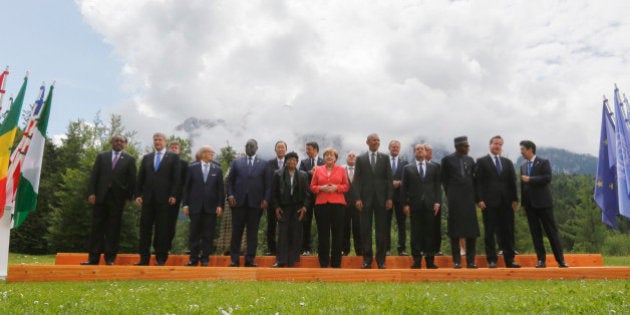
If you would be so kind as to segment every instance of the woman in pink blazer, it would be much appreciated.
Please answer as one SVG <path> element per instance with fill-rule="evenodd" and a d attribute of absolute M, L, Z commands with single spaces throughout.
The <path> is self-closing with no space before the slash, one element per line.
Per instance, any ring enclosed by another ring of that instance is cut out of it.
<path fill-rule="evenodd" d="M 345 168 L 335 164 L 338 158 L 338 152 L 332 148 L 327 148 L 323 154 L 325 165 L 317 166 L 314 170 L 310 188 L 313 193 L 316 194 L 315 205 L 315 215 L 317 226 L 319 242 L 318 247 L 318 256 L 321 268 L 325 268 L 329 266 L 336 268 L 341 268 L 343 228 L 345 207 L 346 203 L 344 195 L 349 189 L 349 183 Z"/>

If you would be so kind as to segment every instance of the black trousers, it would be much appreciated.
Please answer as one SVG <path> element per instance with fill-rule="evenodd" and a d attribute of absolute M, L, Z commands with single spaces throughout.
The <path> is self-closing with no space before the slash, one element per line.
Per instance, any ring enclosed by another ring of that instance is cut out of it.
<path fill-rule="evenodd" d="M 362 255 L 361 235 L 360 226 L 360 213 L 354 204 L 349 204 L 345 207 L 345 211 L 344 215 L 345 217 L 344 224 L 343 237 L 342 250 L 346 256 L 349 254 L 351 246 L 351 237 L 352 237 L 354 246 L 355 254 L 358 255 Z"/>
<path fill-rule="evenodd" d="M 293 267 L 296 261 L 298 261 L 300 255 L 299 250 L 301 242 L 300 234 L 301 228 L 301 223 L 299 220 L 299 214 L 298 210 L 302 206 L 296 205 L 283 207 L 281 217 L 278 221 L 278 231 L 277 254 L 276 258 L 278 265 L 283 266 Z"/>
<path fill-rule="evenodd" d="M 302 237 L 301 247 L 301 251 L 312 251 L 313 248 L 311 232 L 312 230 L 312 224 L 314 213 L 314 208 L 308 209 L 302 221 L 302 227 L 301 231 Z"/>
<path fill-rule="evenodd" d="M 388 231 L 390 232 L 386 234 L 387 240 L 387 249 L 391 251 L 391 226 L 394 215 L 396 219 L 398 237 L 397 250 L 399 255 L 406 247 L 406 221 L 407 217 L 404 213 L 400 202 L 393 202 L 393 209 L 387 213 Z"/>
<path fill-rule="evenodd" d="M 476 249 L 476 238 L 465 238 L 466 244 L 466 259 L 467 265 L 471 265 L 475 263 Z M 461 255 L 460 251 L 459 238 L 455 237 L 456 238 L 451 237 L 450 239 L 452 254 L 453 263 L 461 264 Z"/>
<path fill-rule="evenodd" d="M 198 262 L 200 260 L 207 263 L 209 260 L 209 256 L 213 251 L 213 238 L 215 233 L 217 218 L 216 213 L 202 213 L 190 214 L 190 234 L 189 239 L 190 261 L 194 263 Z"/>
<path fill-rule="evenodd" d="M 422 206 L 417 208 L 412 208 L 410 212 L 410 229 L 411 247 L 412 255 L 415 261 L 419 260 L 423 254 L 428 257 L 434 256 L 434 220 L 433 209 Z"/>
<path fill-rule="evenodd" d="M 514 212 L 510 204 L 506 204 L 502 206 L 493 208 L 488 207 L 482 211 L 484 227 L 484 239 L 486 258 L 488 262 L 497 262 L 498 258 L 496 249 L 495 234 L 497 235 L 497 240 L 501 249 L 503 250 L 504 260 L 506 264 L 511 264 L 514 260 L 514 250 L 513 246 L 514 242 Z"/>
<path fill-rule="evenodd" d="M 247 228 L 247 249 L 245 255 L 245 264 L 253 264 L 255 259 L 258 241 L 258 231 L 260 218 L 263 210 L 259 208 L 252 208 L 245 206 L 232 209 L 232 231 L 230 247 L 231 255 L 231 259 L 233 263 L 239 264 L 241 242 L 244 229 Z"/>
<path fill-rule="evenodd" d="M 176 234 L 176 229 L 177 221 L 179 216 L 180 208 L 180 203 L 181 199 L 177 198 L 177 203 L 174 205 L 170 206 L 169 230 L 169 243 L 171 246 Z M 171 248 L 172 247 L 169 247 L 169 252 Z"/>
<path fill-rule="evenodd" d="M 266 218 L 267 224 L 266 234 L 267 250 L 273 255 L 275 255 L 277 250 L 276 238 L 277 220 L 275 212 L 275 206 L 273 207 L 270 206 L 267 210 L 265 210 L 266 214 Z"/>
<path fill-rule="evenodd" d="M 143 200 L 140 221 L 140 230 L 139 251 L 141 262 L 148 263 L 150 256 L 151 243 L 153 243 L 157 262 L 165 263 L 168 257 L 168 252 L 171 247 L 170 240 L 170 230 L 172 217 L 171 206 L 165 202 L 157 202 L 153 196 L 152 200 Z"/>
<path fill-rule="evenodd" d="M 320 263 L 320 267 L 324 268 L 330 266 L 334 268 L 341 268 L 341 250 L 343 238 L 343 226 L 345 215 L 345 205 L 339 204 L 332 204 L 328 203 L 315 206 L 318 236 L 318 258 Z"/>
<path fill-rule="evenodd" d="M 564 262 L 563 250 L 560 241 L 557 228 L 553 214 L 553 208 L 537 208 L 526 205 L 525 208 L 528 222 L 534 246 L 538 260 L 546 261 L 546 252 L 544 247 L 542 230 L 544 230 L 549 240 L 555 258 L 557 262 Z"/>
<path fill-rule="evenodd" d="M 118 252 L 120 236 L 120 232 L 124 202 L 116 200 L 110 191 L 108 191 L 102 204 L 95 204 L 93 208 L 89 250 L 89 261 L 93 263 L 98 263 L 100 259 L 100 254 L 104 252 L 104 257 L 105 261 L 114 261 Z"/>
<path fill-rule="evenodd" d="M 374 220 L 376 245 L 376 260 L 378 265 L 384 265 L 385 263 L 387 246 L 386 240 L 387 230 L 387 211 L 384 206 L 378 206 L 373 202 L 370 206 L 364 207 L 361 213 L 360 228 L 361 226 L 361 235 L 363 255 L 363 260 L 365 264 L 371 264 L 373 259 L 372 234 L 373 221 Z M 363 205 L 366 205 L 365 200 Z"/>
<path fill-rule="evenodd" d="M 436 254 L 437 253 L 441 251 L 442 231 L 442 208 L 441 208 L 437 215 L 433 217 L 434 223 L 433 248 Z"/>

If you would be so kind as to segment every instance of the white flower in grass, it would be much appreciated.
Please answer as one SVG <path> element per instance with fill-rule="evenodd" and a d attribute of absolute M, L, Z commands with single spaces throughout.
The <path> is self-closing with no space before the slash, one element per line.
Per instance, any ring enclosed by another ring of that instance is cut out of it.
<path fill-rule="evenodd" d="M 35 299 L 34 304 L 38 304 L 40 302 L 36 300 Z"/>
<path fill-rule="evenodd" d="M 299 305 L 302 306 L 306 306 L 306 303 L 304 302 L 300 302 Z"/>

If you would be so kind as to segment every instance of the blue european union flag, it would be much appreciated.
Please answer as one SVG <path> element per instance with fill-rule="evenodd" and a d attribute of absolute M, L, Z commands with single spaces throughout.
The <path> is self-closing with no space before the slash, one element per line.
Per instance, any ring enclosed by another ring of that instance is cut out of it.
<path fill-rule="evenodd" d="M 617 228 L 617 215 L 619 215 L 619 211 L 618 194 L 616 176 L 616 144 L 614 139 L 615 135 L 615 128 L 612 119 L 612 115 L 609 111 L 607 105 L 607 99 L 603 104 L 602 120 L 600 142 L 598 163 L 596 180 L 594 192 L 594 199 L 602 211 L 602 222 L 613 228 Z"/>
<path fill-rule="evenodd" d="M 618 195 L 618 203 L 619 213 L 627 217 L 630 217 L 630 153 L 629 139 L 630 131 L 628 131 L 628 125 L 626 122 L 626 117 L 620 97 L 618 88 L 615 87 L 614 99 L 615 107 L 614 111 L 615 115 L 616 164 L 617 183 Z"/>

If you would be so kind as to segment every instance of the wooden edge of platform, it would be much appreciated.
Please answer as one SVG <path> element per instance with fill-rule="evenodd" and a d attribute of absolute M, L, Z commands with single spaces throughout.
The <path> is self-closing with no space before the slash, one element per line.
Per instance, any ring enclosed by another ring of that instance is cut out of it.
<path fill-rule="evenodd" d="M 268 268 L 264 267 L 254 268 L 205 267 L 153 266 L 146 267 L 128 266 L 94 266 L 46 265 L 10 265 L 6 282 L 84 281 L 152 280 L 203 281 L 273 281 L 306 282 L 401 282 L 466 281 L 522 280 L 579 279 L 630 279 L 630 267 L 578 267 L 564 268 L 550 267 L 538 269 L 532 268 L 509 269 L 505 268 L 487 269 L 460 269 L 444 268 L 435 270 L 389 269 L 343 269 L 321 268 Z"/>

